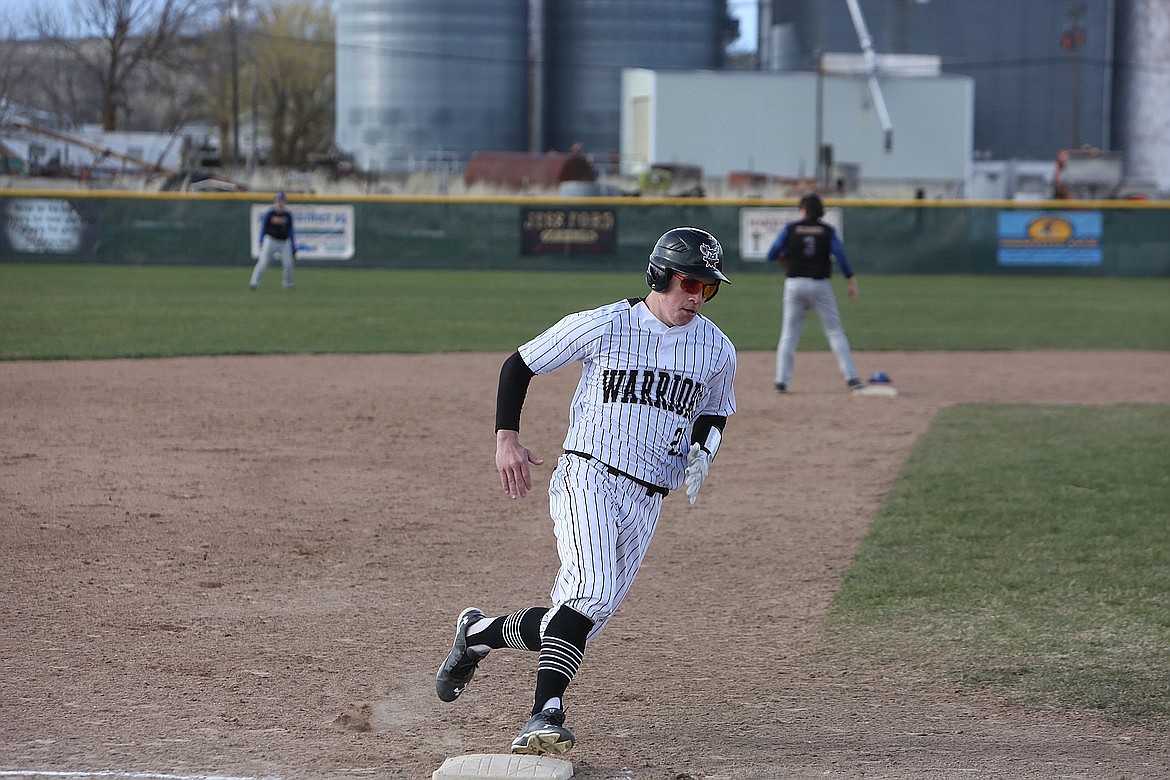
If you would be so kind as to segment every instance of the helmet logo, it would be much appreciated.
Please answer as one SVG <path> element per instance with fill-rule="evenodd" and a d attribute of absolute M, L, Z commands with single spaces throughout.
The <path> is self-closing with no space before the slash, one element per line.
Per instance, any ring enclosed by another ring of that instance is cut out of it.
<path fill-rule="evenodd" d="M 719 270 L 718 258 L 719 252 L 718 247 L 707 244 L 699 244 L 700 251 L 703 256 L 705 265 L 710 268 Z"/>

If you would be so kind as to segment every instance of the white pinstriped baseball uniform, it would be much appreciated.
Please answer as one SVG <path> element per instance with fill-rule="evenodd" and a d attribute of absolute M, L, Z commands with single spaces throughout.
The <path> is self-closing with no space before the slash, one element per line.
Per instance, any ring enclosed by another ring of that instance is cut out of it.
<path fill-rule="evenodd" d="M 699 315 L 685 325 L 670 327 L 658 320 L 642 299 L 629 299 L 569 315 L 518 349 L 533 374 L 546 374 L 573 362 L 582 362 L 582 375 L 570 407 L 570 420 L 562 454 L 550 480 L 550 507 L 561 565 L 550 595 L 555 606 L 566 605 L 595 621 L 588 638 L 593 639 L 610 619 L 627 592 L 646 553 L 660 513 L 663 492 L 650 491 L 647 486 L 672 489 L 682 486 L 691 427 L 699 415 L 729 416 L 736 410 L 733 386 L 737 356 L 731 341 L 706 317 Z"/>

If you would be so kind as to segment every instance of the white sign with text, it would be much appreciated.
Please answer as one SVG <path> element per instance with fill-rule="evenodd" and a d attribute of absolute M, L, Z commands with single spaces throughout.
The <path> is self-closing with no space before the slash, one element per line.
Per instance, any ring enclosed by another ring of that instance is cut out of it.
<path fill-rule="evenodd" d="M 353 258 L 355 251 L 354 207 L 350 205 L 297 204 L 286 207 L 293 216 L 298 260 L 347 260 Z M 272 206 L 254 203 L 251 210 L 251 252 L 254 259 L 259 257 L 259 248 L 264 216 Z"/>
<path fill-rule="evenodd" d="M 745 261 L 762 262 L 766 260 L 767 251 L 785 225 L 800 218 L 799 208 L 740 208 L 740 258 Z M 841 208 L 827 208 L 824 221 L 833 226 L 843 242 L 843 213 Z"/>

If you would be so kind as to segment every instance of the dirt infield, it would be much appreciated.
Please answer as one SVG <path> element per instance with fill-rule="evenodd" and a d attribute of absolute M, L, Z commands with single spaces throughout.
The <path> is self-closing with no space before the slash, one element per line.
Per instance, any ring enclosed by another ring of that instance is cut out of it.
<path fill-rule="evenodd" d="M 4 562 L 0 586 L 0 772 L 92 772 L 297 778 L 428 778 L 448 755 L 505 752 L 530 707 L 532 657 L 502 650 L 488 659 L 463 699 L 443 705 L 433 693 L 433 671 L 448 649 L 454 616 L 470 603 L 495 614 L 544 600 L 556 565 L 545 496 L 549 466 L 537 471 L 538 494 L 516 503 L 501 496 L 493 466 L 493 404 L 501 355 L 453 354 L 425 356 L 316 356 L 0 364 L 0 506 Z M 1170 778 L 1170 732 L 1114 727 L 1091 713 L 1018 709 L 921 669 L 880 666 L 824 648 L 821 619 L 854 551 L 915 441 L 940 407 L 963 401 L 1058 403 L 1170 402 L 1170 353 L 861 353 L 862 372 L 886 371 L 901 393 L 897 398 L 849 397 L 828 353 L 800 353 L 792 393 L 778 397 L 771 388 L 772 354 L 742 353 L 737 388 L 739 409 L 697 508 L 671 494 L 645 567 L 618 617 L 592 647 L 566 701 L 578 745 L 572 755 L 578 778 L 680 780 L 707 778 Z M 535 379 L 525 413 L 525 440 L 550 461 L 558 451 L 575 371 Z"/>

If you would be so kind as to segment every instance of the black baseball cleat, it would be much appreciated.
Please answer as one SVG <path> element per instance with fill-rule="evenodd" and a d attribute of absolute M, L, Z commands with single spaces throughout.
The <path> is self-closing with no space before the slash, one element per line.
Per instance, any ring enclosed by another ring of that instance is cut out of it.
<path fill-rule="evenodd" d="M 457 620 L 457 628 L 451 651 L 437 672 L 435 686 L 439 699 L 445 702 L 454 701 L 463 691 L 471 680 L 480 661 L 488 655 L 468 648 L 467 641 L 467 632 L 470 626 L 486 615 L 476 607 L 469 607 L 461 612 Z"/>
<path fill-rule="evenodd" d="M 853 391 L 862 389 L 866 387 L 866 383 L 858 377 L 853 377 L 847 381 L 847 386 L 849 390 Z"/>
<path fill-rule="evenodd" d="M 576 742 L 573 733 L 563 726 L 565 714 L 561 708 L 547 708 L 531 717 L 521 732 L 513 741 L 511 747 L 511 754 L 534 755 L 560 755 L 568 752 Z"/>
<path fill-rule="evenodd" d="M 787 387 L 786 383 L 778 382 L 774 386 L 777 393 L 783 394 L 787 392 Z"/>

